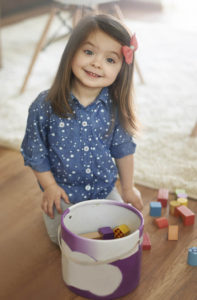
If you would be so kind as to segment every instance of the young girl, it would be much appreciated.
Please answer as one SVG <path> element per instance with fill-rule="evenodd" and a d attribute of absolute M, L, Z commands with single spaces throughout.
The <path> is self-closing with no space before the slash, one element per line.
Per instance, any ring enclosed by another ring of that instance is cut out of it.
<path fill-rule="evenodd" d="M 68 206 L 84 200 L 95 199 L 108 199 L 127 202 L 141 210 L 143 205 L 139 191 L 134 187 L 133 178 L 133 171 L 134 165 L 133 156 L 136 146 L 132 138 L 137 128 L 133 106 L 133 102 L 131 90 L 133 73 L 134 53 L 137 48 L 137 42 L 135 36 L 131 37 L 125 27 L 113 18 L 105 15 L 97 15 L 83 18 L 73 31 L 62 56 L 57 74 L 50 90 L 41 93 L 30 107 L 26 131 L 21 150 L 24 157 L 25 164 L 31 167 L 43 191 L 42 207 L 46 227 L 51 240 L 57 243 L 57 229 L 60 222 L 61 214 Z M 122 192 L 121 197 L 115 187 L 118 173 L 120 179 Z"/>

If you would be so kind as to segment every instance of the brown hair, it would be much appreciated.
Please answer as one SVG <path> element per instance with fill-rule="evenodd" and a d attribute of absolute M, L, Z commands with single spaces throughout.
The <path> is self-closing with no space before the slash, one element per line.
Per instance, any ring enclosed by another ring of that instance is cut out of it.
<path fill-rule="evenodd" d="M 69 114 L 73 114 L 72 110 L 69 104 L 70 93 L 71 91 L 71 86 L 73 75 L 71 67 L 73 57 L 78 49 L 91 33 L 97 30 L 101 30 L 119 42 L 120 44 L 129 46 L 131 37 L 125 27 L 116 19 L 107 15 L 97 15 L 93 16 L 88 16 L 83 18 L 74 29 L 69 39 L 62 56 L 56 76 L 48 94 L 47 98 L 51 103 L 54 113 L 61 117 L 67 118 Z M 109 88 L 110 94 L 112 98 L 114 108 L 117 108 L 119 117 L 122 124 L 125 129 L 133 135 L 137 129 L 137 122 L 134 110 L 132 90 L 132 84 L 134 61 L 129 65 L 123 60 L 121 69 L 114 83 Z"/>

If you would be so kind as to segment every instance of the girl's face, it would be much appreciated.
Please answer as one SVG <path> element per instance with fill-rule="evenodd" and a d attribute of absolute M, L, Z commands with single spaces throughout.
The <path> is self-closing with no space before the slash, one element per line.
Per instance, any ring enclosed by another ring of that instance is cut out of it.
<path fill-rule="evenodd" d="M 89 89 L 93 89 L 97 90 L 110 85 L 114 82 L 121 68 L 123 59 L 121 50 L 122 46 L 119 42 L 112 38 L 101 30 L 97 30 L 89 35 L 87 39 L 83 43 L 77 51 L 73 59 L 72 64 L 72 70 L 74 75 L 73 84 L 74 87 L 76 83 L 79 86 L 87 87 Z"/>

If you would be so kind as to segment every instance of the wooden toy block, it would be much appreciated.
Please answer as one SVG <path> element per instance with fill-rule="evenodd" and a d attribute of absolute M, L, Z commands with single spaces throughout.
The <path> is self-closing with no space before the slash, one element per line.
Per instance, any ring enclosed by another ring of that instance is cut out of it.
<path fill-rule="evenodd" d="M 111 227 L 101 227 L 103 228 L 99 228 L 98 231 L 102 236 L 103 239 L 114 239 L 114 233 Z"/>
<path fill-rule="evenodd" d="M 142 247 L 143 250 L 150 250 L 151 248 L 151 243 L 150 238 L 148 233 L 147 232 L 143 234 L 143 238 Z"/>
<path fill-rule="evenodd" d="M 122 224 L 118 226 L 120 230 L 125 234 L 123 235 L 128 235 L 130 233 L 130 229 L 126 224 Z"/>
<path fill-rule="evenodd" d="M 121 225 L 120 225 L 114 228 L 113 233 L 114 231 L 114 238 L 120 238 L 125 236 L 129 234 L 130 232 L 130 230 L 128 226 L 124 224 L 123 224 Z"/>
<path fill-rule="evenodd" d="M 174 201 L 170 201 L 170 214 L 176 216 L 178 216 L 176 210 L 175 211 L 176 207 L 179 207 L 180 205 L 181 204 L 177 201 L 173 200 Z"/>
<path fill-rule="evenodd" d="M 98 232 L 90 232 L 88 233 L 80 234 L 81 237 L 92 239 L 102 239 L 102 235 Z"/>
<path fill-rule="evenodd" d="M 161 216 L 161 210 L 162 206 L 160 202 L 156 202 L 157 201 L 153 202 L 150 202 L 150 216 L 151 216 L 155 217 L 154 216 L 158 217 Z"/>
<path fill-rule="evenodd" d="M 168 189 L 161 188 L 160 190 L 159 188 L 158 194 L 157 201 L 161 202 L 162 206 L 162 207 L 166 207 L 167 205 L 169 194 L 169 193 Z"/>
<path fill-rule="evenodd" d="M 193 266 L 197 266 L 197 247 L 191 247 L 193 248 L 189 248 L 188 253 L 188 259 L 187 261 L 189 265 Z"/>
<path fill-rule="evenodd" d="M 176 212 L 182 219 L 185 226 L 189 226 L 194 224 L 195 220 L 195 214 L 187 207 L 183 205 L 180 206 L 176 208 Z"/>
<path fill-rule="evenodd" d="M 168 230 L 168 240 L 178 240 L 178 225 L 169 225 Z"/>
<path fill-rule="evenodd" d="M 175 192 L 176 195 L 181 194 L 186 194 L 186 191 L 183 189 L 176 189 Z"/>
<path fill-rule="evenodd" d="M 123 232 L 118 228 L 117 228 L 115 229 L 114 230 L 114 238 L 121 238 L 125 236 Z"/>
<path fill-rule="evenodd" d="M 164 217 L 160 217 L 162 218 L 157 218 L 156 217 L 155 222 L 158 228 L 162 229 L 163 228 L 168 227 L 168 220 Z"/>
<path fill-rule="evenodd" d="M 182 205 L 188 206 L 188 199 L 186 198 L 179 198 L 178 197 L 177 202 L 179 202 L 181 206 Z"/>

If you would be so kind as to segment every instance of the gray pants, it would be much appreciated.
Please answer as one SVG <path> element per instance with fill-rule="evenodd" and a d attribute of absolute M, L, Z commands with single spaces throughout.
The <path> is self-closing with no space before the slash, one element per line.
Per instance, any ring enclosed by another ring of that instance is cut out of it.
<path fill-rule="evenodd" d="M 61 216 L 57 211 L 55 207 L 54 212 L 54 219 L 50 218 L 48 215 L 43 212 L 43 216 L 45 224 L 49 237 L 51 240 L 53 242 L 57 244 L 58 244 L 58 228 L 61 222 Z M 117 187 L 114 187 L 110 194 L 105 198 L 107 199 L 122 202 L 124 202 L 123 201 L 119 193 L 116 188 Z M 65 203 L 62 199 L 61 204 L 62 210 L 64 211 L 73 204 L 71 204 Z"/>

